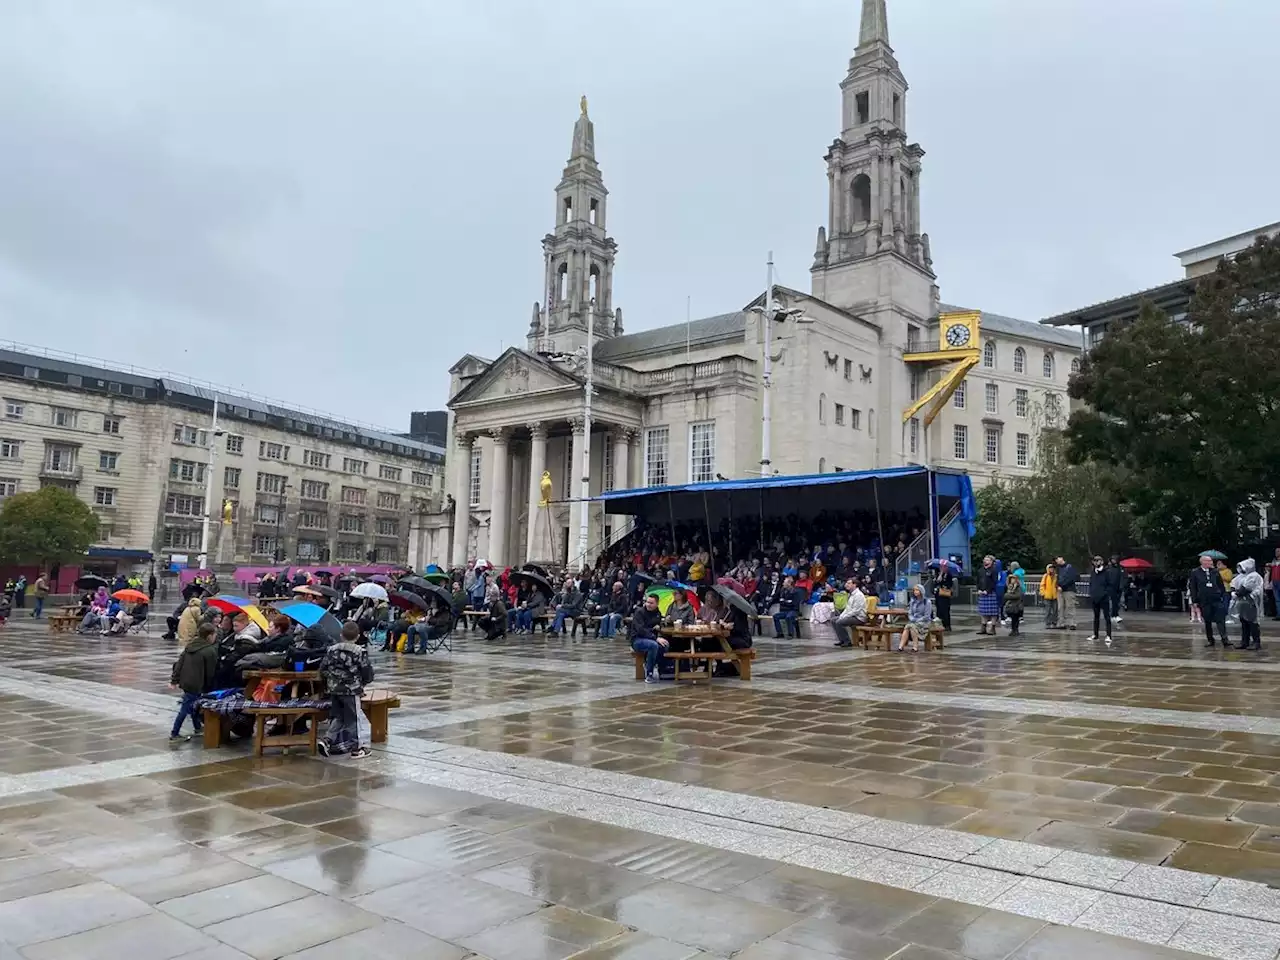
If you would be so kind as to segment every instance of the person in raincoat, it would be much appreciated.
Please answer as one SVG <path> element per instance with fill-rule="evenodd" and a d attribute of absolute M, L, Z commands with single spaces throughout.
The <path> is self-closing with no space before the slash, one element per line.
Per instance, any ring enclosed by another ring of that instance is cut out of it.
<path fill-rule="evenodd" d="M 192 597 L 179 619 L 177 629 L 177 640 L 179 648 L 184 648 L 196 639 L 201 621 L 201 600 L 197 597 Z"/>
<path fill-rule="evenodd" d="M 1240 621 L 1242 637 L 1237 649 L 1261 649 L 1259 622 L 1263 612 L 1263 599 L 1264 581 L 1256 569 L 1255 561 L 1251 558 L 1245 558 L 1237 567 L 1237 574 L 1233 577 L 1230 586 L 1236 600 L 1236 614 Z"/>
<path fill-rule="evenodd" d="M 1058 600 L 1057 569 L 1055 564 L 1049 563 L 1040 582 L 1040 596 L 1045 605 L 1045 620 L 1044 624 L 1047 629 L 1056 629 L 1058 621 Z"/>
<path fill-rule="evenodd" d="M 1024 599 L 1025 593 L 1023 580 L 1024 572 L 1015 560 L 1011 565 L 1006 577 L 1006 585 L 1004 607 L 1005 612 L 1010 624 L 1010 636 L 1020 636 L 1019 626 L 1024 613 Z"/>

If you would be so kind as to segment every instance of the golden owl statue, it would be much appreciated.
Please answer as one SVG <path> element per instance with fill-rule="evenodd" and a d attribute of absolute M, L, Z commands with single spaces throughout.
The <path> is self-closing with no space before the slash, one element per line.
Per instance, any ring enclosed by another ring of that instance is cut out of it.
<path fill-rule="evenodd" d="M 541 476 L 540 485 L 541 499 L 539 506 L 544 507 L 549 506 L 553 487 L 550 471 L 544 471 Z"/>

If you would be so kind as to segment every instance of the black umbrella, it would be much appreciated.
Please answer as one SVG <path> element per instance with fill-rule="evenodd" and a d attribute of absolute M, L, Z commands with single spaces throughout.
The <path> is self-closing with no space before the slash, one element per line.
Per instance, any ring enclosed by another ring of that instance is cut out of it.
<path fill-rule="evenodd" d="M 408 609 L 415 608 L 426 613 L 430 608 L 430 602 L 427 598 L 416 592 L 402 590 L 389 593 L 388 600 L 392 605 L 402 609 Z"/>
<path fill-rule="evenodd" d="M 754 615 L 756 611 L 748 601 L 730 587 L 720 584 L 716 584 L 709 589 L 716 593 L 730 606 L 749 616 Z"/>
<path fill-rule="evenodd" d="M 109 587 L 110 585 L 104 578 L 94 575 L 84 575 L 75 581 L 75 585 L 76 589 L 87 590 L 95 590 L 99 587 Z"/>
<path fill-rule="evenodd" d="M 526 582 L 545 593 L 549 598 L 554 592 L 554 591 L 548 579 L 543 575 L 530 570 L 525 570 L 510 573 L 510 579 L 517 582 L 522 581 Z"/>
<path fill-rule="evenodd" d="M 314 576 L 332 577 L 334 572 L 327 570 L 318 570 L 314 572 Z"/>
<path fill-rule="evenodd" d="M 414 576 L 406 576 L 401 578 L 396 582 L 396 586 L 402 590 L 408 590 L 419 593 L 425 596 L 432 591 L 440 589 L 439 587 L 420 577 Z"/>
<path fill-rule="evenodd" d="M 202 596 L 209 593 L 205 586 L 199 583 L 192 581 L 183 588 L 182 593 L 183 598 L 187 600 L 197 596 Z"/>
<path fill-rule="evenodd" d="M 532 563 L 527 563 L 522 566 L 522 571 L 530 573 L 534 573 L 540 576 L 546 580 L 550 579 L 549 571 L 545 567 Z"/>
<path fill-rule="evenodd" d="M 317 585 L 311 585 L 311 590 L 312 589 L 330 599 L 335 599 L 341 596 L 340 591 L 324 585 Z"/>
<path fill-rule="evenodd" d="M 307 634 L 323 638 L 327 644 L 334 644 L 342 641 L 342 623 L 330 613 L 326 613 L 320 620 L 306 630 Z"/>

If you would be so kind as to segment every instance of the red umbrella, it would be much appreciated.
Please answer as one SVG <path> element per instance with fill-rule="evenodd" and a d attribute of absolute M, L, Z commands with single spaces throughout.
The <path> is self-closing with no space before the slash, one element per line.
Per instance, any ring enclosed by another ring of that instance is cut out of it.
<path fill-rule="evenodd" d="M 1127 558 L 1121 560 L 1119 564 L 1123 569 L 1131 571 L 1154 569 L 1154 565 L 1145 559 L 1137 558 Z"/>

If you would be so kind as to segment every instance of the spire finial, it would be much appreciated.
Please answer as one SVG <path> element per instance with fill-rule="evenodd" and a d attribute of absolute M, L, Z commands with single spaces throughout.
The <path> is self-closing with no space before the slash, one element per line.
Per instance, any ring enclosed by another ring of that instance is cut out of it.
<path fill-rule="evenodd" d="M 588 115 L 588 103 L 587 98 L 584 94 L 581 98 L 580 103 L 581 113 L 584 117 Z"/>
<path fill-rule="evenodd" d="M 575 123 L 570 157 L 570 161 L 580 158 L 584 158 L 594 162 L 594 133 L 593 124 L 587 113 L 587 100 L 584 94 L 580 101 L 581 112 Z"/>
<path fill-rule="evenodd" d="M 859 41 L 859 48 L 866 47 L 877 42 L 883 42 L 887 47 L 889 43 L 887 20 L 886 0 L 862 0 L 861 19 Z"/>

